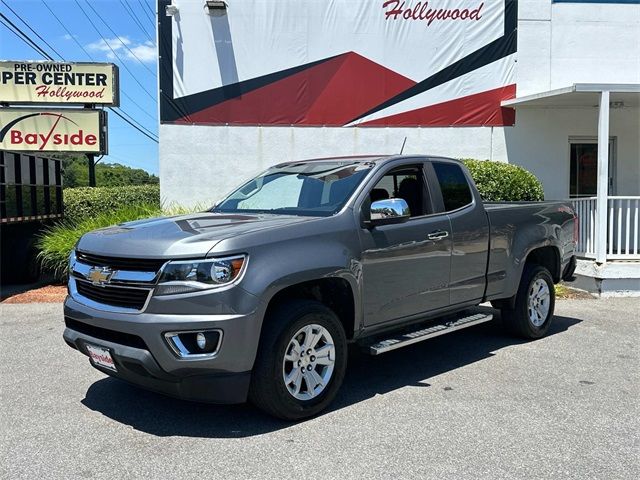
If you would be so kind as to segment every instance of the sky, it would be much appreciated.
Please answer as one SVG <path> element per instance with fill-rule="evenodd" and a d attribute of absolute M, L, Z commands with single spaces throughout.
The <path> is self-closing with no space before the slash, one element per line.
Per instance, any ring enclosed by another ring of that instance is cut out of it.
<path fill-rule="evenodd" d="M 157 138 L 158 132 L 157 103 L 157 58 L 155 18 L 156 5 L 154 0 L 0 0 L 0 12 L 18 27 L 56 60 L 110 62 L 118 64 L 120 73 L 120 107 L 122 112 L 131 117 Z M 158 174 L 158 144 L 138 131 L 110 111 L 108 118 L 109 152 L 101 162 L 118 163 L 142 169 Z M 0 23 L 0 60 L 45 60 L 44 56 L 33 49 Z M 83 14 L 84 9 L 94 25 Z"/>

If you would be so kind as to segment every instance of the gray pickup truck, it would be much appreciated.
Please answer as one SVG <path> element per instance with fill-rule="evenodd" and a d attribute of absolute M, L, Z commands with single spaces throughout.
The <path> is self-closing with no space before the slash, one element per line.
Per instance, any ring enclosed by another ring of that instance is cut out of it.
<path fill-rule="evenodd" d="M 546 334 L 554 312 L 554 284 L 574 273 L 577 218 L 570 204 L 554 202 L 484 204 L 464 164 L 451 159 L 425 156 L 396 155 L 330 158 L 285 163 L 272 167 L 240 187 L 207 212 L 132 222 L 88 233 L 80 239 L 70 259 L 69 295 L 64 305 L 66 343 L 89 357 L 92 365 L 102 372 L 154 391 L 185 399 L 218 403 L 241 403 L 248 399 L 261 409 L 282 419 L 297 420 L 317 414 L 331 402 L 341 385 L 347 367 L 347 344 L 356 343 L 375 355 L 491 320 L 493 310 L 476 307 L 487 300 L 500 310 L 506 329 L 531 340 Z"/>

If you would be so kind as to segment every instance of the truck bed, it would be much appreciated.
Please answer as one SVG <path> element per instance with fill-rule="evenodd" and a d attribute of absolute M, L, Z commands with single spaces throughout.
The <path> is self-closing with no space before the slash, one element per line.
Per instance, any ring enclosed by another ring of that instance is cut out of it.
<path fill-rule="evenodd" d="M 507 297 L 515 293 L 515 285 L 512 281 L 519 266 L 513 263 L 515 258 L 526 258 L 525 248 L 546 246 L 535 244 L 542 239 L 562 239 L 560 263 L 564 264 L 574 253 L 574 215 L 572 207 L 569 203 L 560 201 L 537 201 L 533 202 L 483 202 L 489 222 L 490 234 L 490 251 L 487 272 L 487 298 L 491 299 L 496 295 L 501 293 Z"/>

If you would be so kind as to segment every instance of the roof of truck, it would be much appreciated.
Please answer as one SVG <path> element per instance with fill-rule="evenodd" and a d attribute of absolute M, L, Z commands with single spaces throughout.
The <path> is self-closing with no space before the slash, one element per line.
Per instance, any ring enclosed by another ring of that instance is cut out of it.
<path fill-rule="evenodd" d="M 278 167 L 286 165 L 297 164 L 320 161 L 331 162 L 345 161 L 361 163 L 385 163 L 392 160 L 416 158 L 418 157 L 458 161 L 451 158 L 423 154 L 378 154 L 380 155 L 371 154 L 369 155 L 362 155 L 340 156 L 313 158 L 289 161 L 283 162 L 277 165 Z"/>

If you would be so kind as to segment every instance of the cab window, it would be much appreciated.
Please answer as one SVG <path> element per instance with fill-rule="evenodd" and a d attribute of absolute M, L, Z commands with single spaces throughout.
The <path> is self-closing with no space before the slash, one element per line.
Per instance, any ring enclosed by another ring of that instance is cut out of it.
<path fill-rule="evenodd" d="M 442 194 L 445 211 L 452 211 L 460 208 L 472 203 L 472 194 L 467 180 L 461 167 L 453 163 L 433 162 L 433 166 Z"/>
<path fill-rule="evenodd" d="M 428 199 L 425 183 L 422 171 L 422 165 L 407 165 L 392 169 L 383 176 L 371 191 L 369 197 L 370 202 L 392 198 L 400 198 L 406 201 L 409 207 L 411 218 L 428 214 L 430 209 Z"/>

